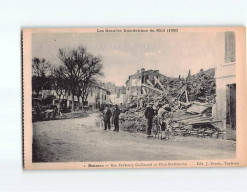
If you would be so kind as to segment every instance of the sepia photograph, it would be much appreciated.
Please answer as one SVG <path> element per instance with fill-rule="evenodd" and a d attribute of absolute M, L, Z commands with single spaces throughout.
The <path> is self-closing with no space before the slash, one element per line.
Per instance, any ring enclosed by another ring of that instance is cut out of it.
<path fill-rule="evenodd" d="M 80 0 L 75 1 L 63 0 L 57 1 L 45 0 L 39 1 L 24 0 L 20 1 L 1 1 L 0 6 L 1 26 L 1 35 L 0 60 L 1 64 L 0 101 L 1 114 L 0 147 L 0 192 L 78 192 L 108 193 L 126 192 L 137 193 L 176 192 L 236 192 L 247 191 L 247 67 L 246 50 L 247 0 L 209 0 L 205 1 L 191 0 L 109 0 L 105 1 L 95 0 L 90 1 Z"/>
<path fill-rule="evenodd" d="M 29 94 L 24 93 L 24 105 L 26 100 L 31 107 L 24 106 L 24 113 L 31 112 L 30 123 L 31 130 L 27 134 L 24 123 L 24 134 L 29 136 L 28 157 L 32 164 L 59 163 L 87 163 L 85 168 L 108 168 L 165 167 L 170 165 L 164 162 L 171 161 L 170 166 L 177 166 L 186 167 L 186 161 L 200 160 L 195 165 L 202 166 L 239 166 L 239 162 L 234 162 L 237 157 L 237 134 L 239 130 L 237 126 L 237 79 L 236 70 L 240 62 L 236 57 L 238 52 L 242 55 L 241 51 L 236 49 L 236 43 L 239 39 L 235 32 L 246 28 L 221 29 L 193 28 L 182 30 L 187 28 L 114 28 L 70 30 L 53 29 L 47 30 L 34 30 L 26 29 L 29 33 L 27 44 L 30 50 L 28 57 L 23 61 L 28 60 L 28 68 L 24 65 L 24 77 L 29 77 L 28 87 L 24 82 L 24 88 L 28 88 Z M 110 165 L 98 164 L 105 162 L 116 162 Z M 27 68 L 31 75 L 26 74 Z M 218 165 L 214 160 L 220 160 Z M 230 159 L 234 161 L 221 161 Z"/>

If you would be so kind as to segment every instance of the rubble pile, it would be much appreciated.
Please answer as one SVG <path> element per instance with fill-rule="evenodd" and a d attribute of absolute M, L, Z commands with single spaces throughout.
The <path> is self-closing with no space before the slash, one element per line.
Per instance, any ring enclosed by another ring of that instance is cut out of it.
<path fill-rule="evenodd" d="M 124 112 L 124 109 L 123 112 L 122 112 L 119 117 L 121 130 L 122 129 L 132 132 L 137 131 L 145 131 L 146 125 L 146 121 L 144 115 L 144 110 L 146 109 L 131 108 L 133 109 L 129 109 Z"/>
<path fill-rule="evenodd" d="M 121 128 L 128 131 L 145 131 L 146 121 L 144 114 L 146 104 L 150 103 L 154 104 L 153 108 L 157 111 L 156 109 L 158 105 L 162 105 L 169 104 L 172 111 L 171 116 L 171 126 L 173 135 L 182 136 L 211 137 L 216 138 L 220 138 L 224 136 L 224 132 L 221 131 L 214 125 L 221 121 L 214 121 L 212 117 L 212 106 L 214 102 L 216 92 L 215 77 L 214 79 L 215 69 L 210 69 L 206 71 L 201 70 L 198 74 L 192 75 L 189 74 L 186 79 L 165 77 L 161 82 L 165 89 L 165 93 L 161 94 L 154 91 L 146 90 L 149 92 L 144 95 L 134 96 L 130 96 L 126 108 L 123 108 L 119 119 Z M 155 88 L 162 88 L 156 84 Z M 186 91 L 187 97 L 184 92 Z"/>
<path fill-rule="evenodd" d="M 205 110 L 199 111 L 196 113 L 190 111 L 193 107 L 197 107 L 199 106 L 195 104 L 190 107 L 191 109 L 184 110 L 180 110 L 173 113 L 172 122 L 171 124 L 173 135 L 187 136 L 204 137 L 221 138 L 223 137 L 225 132 L 222 131 L 215 126 L 213 125 L 218 122 L 220 121 L 214 121 L 211 117 L 207 116 L 206 112 L 205 111 L 211 108 L 209 104 L 207 108 L 206 105 L 204 109 Z"/>
<path fill-rule="evenodd" d="M 201 68 L 200 72 L 194 75 L 188 75 L 187 79 L 181 78 L 175 78 L 165 77 L 165 79 L 161 82 L 166 89 L 168 90 L 168 94 L 172 97 L 174 97 L 178 98 L 181 94 L 183 87 L 186 86 L 186 89 L 188 93 L 189 99 L 190 101 L 211 102 L 214 100 L 216 92 L 216 85 L 214 75 L 215 77 L 215 69 L 211 69 L 204 71 Z M 182 101 L 186 101 L 184 96 L 180 96 Z"/>
<path fill-rule="evenodd" d="M 120 127 L 125 130 L 133 132 L 134 131 L 145 131 L 146 125 L 146 120 L 144 114 L 145 108 L 147 103 L 152 103 L 155 105 L 153 106 L 163 105 L 168 103 L 167 97 L 163 96 L 159 94 L 151 93 L 148 94 L 139 96 L 140 97 L 134 96 L 130 96 L 129 99 L 129 103 L 127 107 L 125 108 L 121 108 L 122 112 L 119 117 L 120 123 Z"/>

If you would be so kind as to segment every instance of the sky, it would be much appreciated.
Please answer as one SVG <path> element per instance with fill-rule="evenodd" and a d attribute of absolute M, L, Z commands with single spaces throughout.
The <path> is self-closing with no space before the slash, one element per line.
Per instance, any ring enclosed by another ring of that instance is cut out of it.
<path fill-rule="evenodd" d="M 222 45 L 222 34 L 213 32 L 207 33 L 200 32 L 162 33 L 96 33 L 37 33 L 32 35 L 32 57 L 44 58 L 53 64 L 57 65 L 61 64 L 58 58 L 58 48 L 75 48 L 79 46 L 84 46 L 88 52 L 96 56 L 100 56 L 103 61 L 103 70 L 104 76 L 100 79 L 105 82 L 113 82 L 118 86 L 125 85 L 129 75 L 132 75 L 142 68 L 148 69 L 158 70 L 163 74 L 170 77 L 187 76 L 189 69 L 193 75 L 201 69 L 205 70 L 214 67 L 222 61 L 222 52 L 224 48 Z"/>

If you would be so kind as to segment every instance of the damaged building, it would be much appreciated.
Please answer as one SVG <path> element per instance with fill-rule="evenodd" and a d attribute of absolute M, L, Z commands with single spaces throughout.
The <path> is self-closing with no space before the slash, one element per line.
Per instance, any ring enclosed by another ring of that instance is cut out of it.
<path fill-rule="evenodd" d="M 158 72 L 160 71 L 158 70 L 146 70 L 143 68 L 140 70 L 136 70 L 138 71 L 134 74 L 129 76 L 129 78 L 126 82 L 126 95 L 128 99 L 131 96 L 138 96 L 144 94 L 146 94 L 148 89 L 143 87 L 146 84 L 153 86 L 157 83 L 156 82 L 157 79 L 162 80 L 166 77 Z"/>
<path fill-rule="evenodd" d="M 187 78 L 174 78 L 161 75 L 158 70 L 148 70 L 142 69 L 129 77 L 126 83 L 127 107 L 120 116 L 121 124 L 124 129 L 141 131 L 145 131 L 145 119 L 144 114 L 145 106 L 142 102 L 149 103 L 154 103 L 154 110 L 159 105 L 168 104 L 172 111 L 171 119 L 172 123 L 171 127 L 174 135 L 222 138 L 229 138 L 235 140 L 235 133 L 229 133 L 228 129 L 236 130 L 236 74 L 235 69 L 236 65 L 235 54 L 235 36 L 234 32 L 227 32 L 223 33 L 218 33 L 218 43 L 221 49 L 217 50 L 217 62 L 214 68 L 206 70 L 201 69 L 198 73 L 191 75 L 190 69 Z"/>

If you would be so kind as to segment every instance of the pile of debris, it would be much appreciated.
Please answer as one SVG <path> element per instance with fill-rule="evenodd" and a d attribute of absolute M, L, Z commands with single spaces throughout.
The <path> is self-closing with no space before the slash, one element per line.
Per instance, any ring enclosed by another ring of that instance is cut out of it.
<path fill-rule="evenodd" d="M 122 110 L 122 112 L 119 117 L 120 123 L 121 130 L 122 129 L 132 132 L 137 131 L 145 131 L 146 125 L 146 121 L 144 115 L 144 108 L 131 108 L 133 109 Z"/>
<path fill-rule="evenodd" d="M 186 89 L 187 93 L 189 102 L 190 101 L 209 102 L 213 102 L 215 97 L 216 91 L 216 82 L 214 77 L 215 75 L 215 70 L 214 68 L 205 71 L 201 69 L 200 72 L 194 75 L 190 75 L 190 71 L 186 79 L 182 78 L 175 78 L 165 77 L 165 79 L 161 81 L 161 82 L 164 87 L 168 92 L 168 94 L 172 97 L 181 98 L 181 101 L 186 101 L 186 97 L 183 93 Z"/>
<path fill-rule="evenodd" d="M 182 107 L 183 109 L 173 110 L 171 114 L 171 118 L 172 124 L 171 122 L 172 131 L 174 136 L 185 136 L 206 137 L 219 138 L 223 138 L 225 132 L 216 127 L 215 123 L 216 124 L 221 121 L 214 120 L 211 115 L 212 104 L 207 103 L 193 102 L 194 103 L 189 103 L 188 108 Z M 121 129 L 126 130 L 132 132 L 136 131 L 136 132 L 140 131 L 145 132 L 146 124 L 146 120 L 144 114 L 145 108 L 131 108 L 129 109 L 123 109 L 122 113 L 121 113 L 119 118 L 120 122 Z"/>
<path fill-rule="evenodd" d="M 215 124 L 222 121 L 215 121 L 212 117 L 212 107 L 215 101 L 216 91 L 215 80 L 214 75 L 216 70 L 210 69 L 206 71 L 201 70 L 198 74 L 192 75 L 189 73 L 186 79 L 166 77 L 156 85 L 150 86 L 146 93 L 139 96 L 129 96 L 127 107 L 122 109 L 122 112 L 120 116 L 120 125 L 122 129 L 133 132 L 134 131 L 145 131 L 146 121 L 144 114 L 145 108 L 148 103 L 153 103 L 155 111 L 161 105 L 169 104 L 172 111 L 171 118 L 172 123 L 171 124 L 174 135 L 186 136 L 209 137 L 220 138 L 225 134 L 217 128 Z M 152 91 L 152 87 L 158 89 Z M 163 90 L 165 93 L 158 93 Z M 142 85 L 145 87 L 146 84 Z"/>
<path fill-rule="evenodd" d="M 222 121 L 213 120 L 210 113 L 212 106 L 211 104 L 205 104 L 197 102 L 194 102 L 188 109 L 184 110 L 179 110 L 173 113 L 171 120 L 172 120 L 172 124 L 171 124 L 173 132 L 174 135 L 191 136 L 201 137 L 205 137 L 222 138 L 224 134 L 224 132 L 218 129 L 214 124 L 216 124 Z"/>

